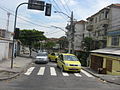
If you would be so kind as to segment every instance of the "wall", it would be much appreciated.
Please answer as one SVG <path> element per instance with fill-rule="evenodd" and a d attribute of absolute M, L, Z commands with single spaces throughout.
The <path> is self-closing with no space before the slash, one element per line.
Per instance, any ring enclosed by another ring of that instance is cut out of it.
<path fill-rule="evenodd" d="M 85 31 L 85 24 L 83 23 L 78 23 L 75 25 L 75 29 L 74 40 L 74 50 L 81 50 L 81 42 L 83 39 L 83 35 Z"/>
<path fill-rule="evenodd" d="M 111 31 L 120 30 L 120 22 L 119 24 L 120 20 L 120 8 L 113 8 L 115 7 L 111 8 L 111 14 L 112 12 L 111 20 L 111 24 L 110 22 L 111 26 L 112 27 L 108 27 L 111 28 L 109 30 Z"/>
<path fill-rule="evenodd" d="M 1 40 L 0 41 L 0 61 L 5 60 L 3 59 L 8 59 L 9 46 L 9 41 Z"/>

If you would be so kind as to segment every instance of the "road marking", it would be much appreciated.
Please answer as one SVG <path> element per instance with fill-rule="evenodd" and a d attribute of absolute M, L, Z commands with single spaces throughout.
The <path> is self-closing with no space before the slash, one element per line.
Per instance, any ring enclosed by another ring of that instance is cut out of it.
<path fill-rule="evenodd" d="M 85 74 L 85 75 L 89 77 L 94 77 L 92 75 L 87 72 L 83 70 L 80 71 Z"/>
<path fill-rule="evenodd" d="M 39 75 L 44 75 L 45 67 L 41 67 L 38 73 L 36 74 Z"/>
<path fill-rule="evenodd" d="M 56 72 L 54 67 L 50 67 L 50 72 L 52 76 L 57 76 Z"/>
<path fill-rule="evenodd" d="M 28 69 L 26 73 L 23 74 L 27 75 L 30 75 L 35 67 L 32 67 Z"/>
<path fill-rule="evenodd" d="M 69 76 L 69 74 L 68 73 L 62 72 L 63 76 Z"/>
<path fill-rule="evenodd" d="M 83 77 L 79 74 L 81 73 L 74 73 L 74 75 L 78 77 Z"/>

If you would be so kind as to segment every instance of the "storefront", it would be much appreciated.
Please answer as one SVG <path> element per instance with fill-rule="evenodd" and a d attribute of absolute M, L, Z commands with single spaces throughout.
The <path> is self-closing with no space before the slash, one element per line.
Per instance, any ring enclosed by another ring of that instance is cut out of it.
<path fill-rule="evenodd" d="M 98 72 L 99 73 L 105 74 L 116 75 L 120 75 L 120 48 L 103 48 L 105 49 L 100 49 L 91 51 L 90 59 L 91 57 L 90 64 L 90 68 Z"/>

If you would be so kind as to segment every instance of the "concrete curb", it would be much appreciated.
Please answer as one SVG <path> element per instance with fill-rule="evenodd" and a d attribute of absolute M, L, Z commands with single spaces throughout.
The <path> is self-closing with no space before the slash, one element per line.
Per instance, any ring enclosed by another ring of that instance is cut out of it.
<path fill-rule="evenodd" d="M 83 66 L 82 69 L 93 75 L 95 77 L 103 81 L 104 82 L 112 83 L 113 84 L 120 85 L 119 83 L 114 82 L 104 79 L 99 76 L 98 76 L 92 72 L 88 70 L 86 70 Z"/>
<path fill-rule="evenodd" d="M 24 68 L 23 66 L 21 71 L 14 74 L 8 77 L 6 77 L 0 78 L 0 81 L 8 80 L 14 78 L 18 76 L 22 73 L 24 72 L 24 70 L 34 61 L 30 60 L 32 61 L 26 65 L 25 66 Z M 9 72 L 11 71 L 7 71 L 5 72 Z M 14 73 L 13 71 L 12 73 Z M 31 57 L 31 59 L 32 59 L 32 58 Z"/>

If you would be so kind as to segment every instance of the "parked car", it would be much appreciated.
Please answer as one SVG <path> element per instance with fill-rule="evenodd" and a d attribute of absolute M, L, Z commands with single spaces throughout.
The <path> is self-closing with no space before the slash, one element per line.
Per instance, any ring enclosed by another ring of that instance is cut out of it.
<path fill-rule="evenodd" d="M 59 54 L 59 56 L 57 62 L 57 67 L 61 68 L 61 71 L 71 71 L 80 72 L 81 70 L 81 64 L 77 57 L 74 55 L 72 54 L 63 53 Z"/>
<path fill-rule="evenodd" d="M 36 57 L 35 59 L 35 63 L 48 63 L 49 59 L 48 58 L 48 53 L 46 52 L 39 52 Z"/>
<path fill-rule="evenodd" d="M 48 57 L 50 61 L 54 61 L 57 62 L 58 57 L 58 53 L 54 53 L 54 52 L 50 54 L 49 53 Z"/>

